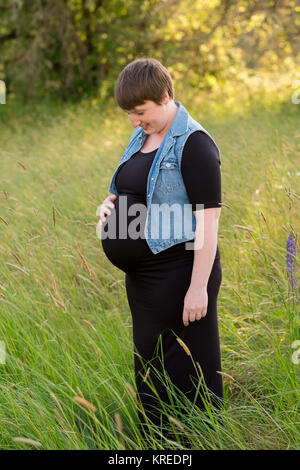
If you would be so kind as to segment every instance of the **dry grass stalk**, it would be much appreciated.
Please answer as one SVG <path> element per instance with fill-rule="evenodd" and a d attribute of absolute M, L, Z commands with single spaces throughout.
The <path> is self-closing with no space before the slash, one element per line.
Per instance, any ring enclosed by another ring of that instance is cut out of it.
<path fill-rule="evenodd" d="M 169 416 L 168 418 L 170 422 L 171 422 L 176 425 L 179 429 L 184 430 L 184 428 L 182 424 L 174 418 Z"/>
<path fill-rule="evenodd" d="M 51 391 L 50 396 L 54 402 L 61 411 L 63 411 L 62 407 L 57 398 L 54 394 L 54 392 L 53 394 Z"/>
<path fill-rule="evenodd" d="M 234 227 L 250 232 L 254 232 L 255 234 L 255 230 L 251 228 L 244 226 L 236 224 L 235 223 Z"/>
<path fill-rule="evenodd" d="M 0 218 L 7 226 L 8 224 L 8 223 L 1 215 Z"/>
<path fill-rule="evenodd" d="M 235 381 L 235 379 L 230 375 L 224 372 L 220 371 L 215 371 L 218 373 L 228 378 L 230 378 L 230 379 Z"/>
<path fill-rule="evenodd" d="M 59 422 L 59 424 L 63 426 L 64 425 L 65 425 L 64 419 L 62 417 L 56 408 L 54 408 L 54 413 L 58 422 Z"/>
<path fill-rule="evenodd" d="M 97 355 L 98 359 L 98 362 L 101 363 L 101 354 L 99 350 L 91 343 L 89 343 L 89 344 L 94 351 Z"/>
<path fill-rule="evenodd" d="M 2 192 L 4 195 L 6 199 L 8 199 L 10 192 L 9 194 L 6 190 L 2 190 Z"/>
<path fill-rule="evenodd" d="M 76 396 L 72 398 L 77 403 L 81 405 L 87 409 L 91 411 L 95 412 L 97 408 L 96 407 L 96 406 L 84 399 L 84 398 L 80 396 Z"/>
<path fill-rule="evenodd" d="M 6 423 L 12 425 L 16 427 L 19 427 L 19 425 L 9 420 L 3 419 L 1 421 L 2 423 Z"/>
<path fill-rule="evenodd" d="M 97 331 L 96 328 L 87 320 L 83 319 L 81 320 L 85 323 L 91 328 L 95 331 Z"/>
<path fill-rule="evenodd" d="M 125 392 L 120 399 L 119 402 L 120 406 L 124 406 L 124 402 L 123 399 L 125 396 Z"/>
<path fill-rule="evenodd" d="M 121 433 L 122 433 L 122 429 L 123 429 L 121 417 L 119 413 L 117 411 L 114 415 L 115 420 L 118 432 Z"/>
<path fill-rule="evenodd" d="M 91 276 L 92 272 L 89 267 L 84 257 L 78 249 L 77 250 L 77 251 L 82 261 L 82 263 L 87 272 L 88 272 Z"/>
<path fill-rule="evenodd" d="M 67 311 L 67 310 L 62 300 L 59 300 L 55 298 L 51 292 L 49 292 L 49 294 L 53 301 L 56 307 L 61 307 L 64 313 Z"/>
<path fill-rule="evenodd" d="M 19 161 L 17 161 L 17 164 L 23 168 L 25 170 L 27 170 L 26 166 L 21 162 Z"/>
<path fill-rule="evenodd" d="M 182 347 L 185 351 L 188 356 L 191 356 L 191 353 L 189 349 L 185 343 L 180 339 L 182 338 L 177 337 L 176 339 L 178 342 Z"/>
<path fill-rule="evenodd" d="M 145 383 L 149 375 L 150 371 L 150 367 L 148 367 L 147 371 L 143 379 L 143 380 Z"/>
<path fill-rule="evenodd" d="M 121 446 L 124 448 L 125 448 L 124 444 L 124 440 L 122 436 L 122 431 L 123 429 L 122 420 L 120 415 L 117 411 L 114 415 L 116 425 L 119 437 L 119 441 Z"/>
<path fill-rule="evenodd" d="M 51 281 L 53 289 L 56 294 L 58 293 L 57 287 L 54 274 L 52 272 L 51 274 Z"/>
<path fill-rule="evenodd" d="M 126 388 L 127 388 L 134 399 L 135 401 L 136 399 L 136 394 L 133 389 L 129 383 L 127 383 L 125 384 Z"/>
<path fill-rule="evenodd" d="M 198 361 L 196 361 L 196 364 L 200 372 L 201 378 L 203 378 L 204 381 L 204 375 L 201 367 Z"/>
<path fill-rule="evenodd" d="M 20 437 L 15 437 L 14 436 L 13 441 L 30 445 L 37 447 L 41 447 L 43 445 L 39 442 L 28 438 Z"/>
<path fill-rule="evenodd" d="M 18 266 L 8 262 L 5 263 L 5 264 L 13 267 L 17 269 L 23 273 L 24 274 L 28 276 L 29 274 L 28 272 Z"/>
<path fill-rule="evenodd" d="M 15 253 L 11 253 L 15 258 L 21 266 L 24 266 L 20 259 Z"/>
<path fill-rule="evenodd" d="M 51 273 L 51 280 L 53 289 L 56 294 L 58 298 L 58 301 L 62 304 L 60 305 L 64 305 L 63 299 L 62 298 L 58 291 L 57 286 L 54 275 L 55 274 Z"/>
<path fill-rule="evenodd" d="M 55 227 L 56 221 L 55 212 L 55 208 L 56 207 L 52 206 L 52 213 L 53 223 Z"/>
<path fill-rule="evenodd" d="M 260 211 L 260 213 L 265 223 L 267 223 L 266 219 L 262 211 Z"/>
<path fill-rule="evenodd" d="M 243 298 L 242 297 L 233 286 L 232 289 L 239 298 L 243 301 Z"/>
<path fill-rule="evenodd" d="M 78 386 L 76 386 L 76 389 L 81 397 L 84 398 L 84 396 L 82 392 Z"/>
<path fill-rule="evenodd" d="M 24 366 L 23 363 L 20 358 L 17 358 L 19 363 L 22 370 L 24 370 Z"/>
<path fill-rule="evenodd" d="M 182 445 L 174 441 L 167 439 L 166 440 L 167 442 L 181 449 L 184 449 Z"/>

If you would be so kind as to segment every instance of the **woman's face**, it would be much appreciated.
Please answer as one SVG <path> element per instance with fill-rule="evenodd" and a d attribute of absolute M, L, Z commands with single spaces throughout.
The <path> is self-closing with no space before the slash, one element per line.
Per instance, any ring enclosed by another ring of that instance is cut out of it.
<path fill-rule="evenodd" d="M 148 100 L 142 105 L 137 106 L 132 110 L 126 111 L 132 124 L 134 128 L 141 126 L 147 134 L 157 134 L 161 132 L 165 127 L 168 121 L 169 115 L 169 111 L 168 106 L 164 105 L 168 103 L 169 99 L 167 96 L 163 100 L 161 105 L 157 105 L 155 102 Z"/>

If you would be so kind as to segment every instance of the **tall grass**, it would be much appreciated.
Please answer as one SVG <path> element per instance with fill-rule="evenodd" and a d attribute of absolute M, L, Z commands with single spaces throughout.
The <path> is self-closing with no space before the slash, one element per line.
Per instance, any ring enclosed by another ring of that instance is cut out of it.
<path fill-rule="evenodd" d="M 218 413 L 207 403 L 206 413 L 196 409 L 168 383 L 174 406 L 165 408 L 177 440 L 170 441 L 149 424 L 149 442 L 144 441 L 138 430 L 137 403 L 134 379 L 131 316 L 125 293 L 124 275 L 106 259 L 95 231 L 97 222 L 96 209 L 108 194 L 108 184 L 132 130 L 126 116 L 113 103 L 101 104 L 95 100 L 61 104 L 57 103 L 30 104 L 24 108 L 12 107 L 8 103 L 0 108 L 1 149 L 0 226 L 1 233 L 0 304 L 0 340 L 5 341 L 6 361 L 0 367 L 0 437 L 2 449 L 144 449 L 148 448 L 233 449 L 299 449 L 299 365 L 292 362 L 292 342 L 300 337 L 299 306 L 293 298 L 289 298 L 285 261 L 286 240 L 291 230 L 297 235 L 297 250 L 299 250 L 299 158 L 300 154 L 299 107 L 288 101 L 266 106 L 257 104 L 234 112 L 209 106 L 214 97 L 189 100 L 185 97 L 177 97 L 189 111 L 215 138 L 221 150 L 223 207 L 219 227 L 219 240 L 223 277 L 218 304 L 218 311 L 225 399 L 224 408 Z M 180 397 L 188 411 L 182 414 L 177 406 Z"/>

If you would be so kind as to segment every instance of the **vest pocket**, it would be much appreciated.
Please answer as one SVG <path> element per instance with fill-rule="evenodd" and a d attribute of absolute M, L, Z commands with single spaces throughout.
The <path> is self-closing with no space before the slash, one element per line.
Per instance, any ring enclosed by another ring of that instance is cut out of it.
<path fill-rule="evenodd" d="M 176 160 L 169 160 L 167 161 L 162 161 L 160 164 L 159 173 L 157 181 L 157 188 L 162 191 L 169 193 L 173 192 L 176 188 L 180 187 L 181 183 L 180 174 L 178 163 Z"/>

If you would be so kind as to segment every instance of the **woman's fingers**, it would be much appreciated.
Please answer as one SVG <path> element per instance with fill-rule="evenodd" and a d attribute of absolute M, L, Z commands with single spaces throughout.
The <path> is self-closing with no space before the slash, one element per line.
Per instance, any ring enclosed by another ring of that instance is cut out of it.
<path fill-rule="evenodd" d="M 196 316 L 195 312 L 190 312 L 189 315 L 189 321 L 193 322 L 194 320 L 195 322 Z"/>
<path fill-rule="evenodd" d="M 205 310 L 194 312 L 184 312 L 183 318 L 183 322 L 185 326 L 188 326 L 189 322 L 193 322 L 199 320 L 204 317 L 205 317 L 206 313 L 206 311 Z"/>
<path fill-rule="evenodd" d="M 113 195 L 109 195 L 111 196 L 108 196 L 104 202 L 104 203 L 108 203 L 106 204 L 110 205 L 114 206 L 113 202 L 116 198 L 118 196 Z"/>
<path fill-rule="evenodd" d="M 102 206 L 104 207 L 100 210 L 100 219 L 102 222 L 103 224 L 106 220 L 106 216 L 108 215 L 111 215 L 112 211 L 108 208 L 114 209 L 114 204 L 109 204 L 109 207 L 107 203 L 106 205 Z"/>
<path fill-rule="evenodd" d="M 189 314 L 186 309 L 184 309 L 183 316 L 183 322 L 184 326 L 188 326 L 189 322 Z"/>
<path fill-rule="evenodd" d="M 103 203 L 103 207 L 109 207 L 113 209 L 115 206 L 115 204 L 109 199 L 111 198 L 107 198 Z"/>
<path fill-rule="evenodd" d="M 104 206 L 103 204 L 102 210 L 100 212 L 101 215 L 104 215 L 109 213 L 110 215 L 111 213 L 110 207 L 112 210 L 116 206 L 112 205 L 105 204 Z"/>
<path fill-rule="evenodd" d="M 109 209 L 113 209 L 115 208 L 115 204 L 112 201 L 116 199 L 117 197 L 116 195 L 112 194 L 113 195 L 109 195 L 104 201 L 100 207 L 99 214 L 97 213 L 95 214 L 100 216 L 99 224 L 101 225 L 106 221 L 106 217 L 107 215 L 111 215 L 112 211 Z M 98 212 L 98 208 L 97 211 Z"/>

